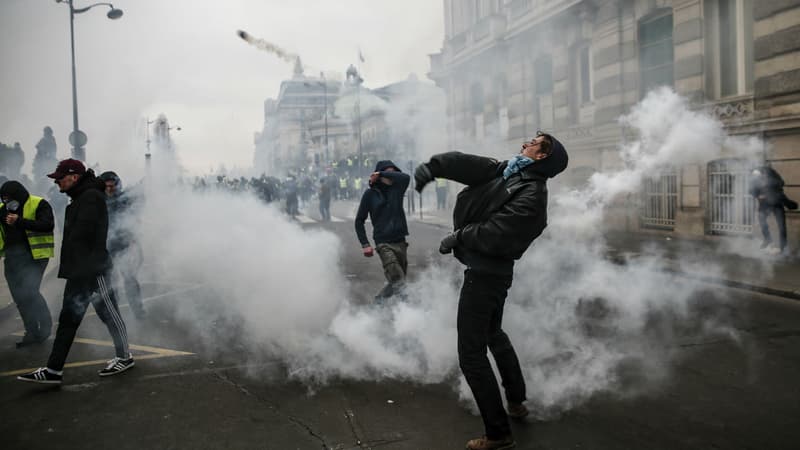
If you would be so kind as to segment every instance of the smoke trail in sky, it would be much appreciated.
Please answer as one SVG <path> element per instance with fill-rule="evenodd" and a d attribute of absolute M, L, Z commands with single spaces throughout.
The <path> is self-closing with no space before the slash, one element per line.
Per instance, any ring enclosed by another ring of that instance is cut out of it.
<path fill-rule="evenodd" d="M 238 30 L 237 35 L 243 40 L 261 50 L 271 53 L 287 62 L 294 63 L 299 56 L 283 49 L 282 48 L 263 39 L 257 38 L 242 30 Z"/>

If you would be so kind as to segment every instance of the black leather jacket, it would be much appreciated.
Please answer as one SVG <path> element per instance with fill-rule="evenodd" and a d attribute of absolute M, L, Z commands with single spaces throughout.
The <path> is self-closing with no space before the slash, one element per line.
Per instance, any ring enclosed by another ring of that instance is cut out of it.
<path fill-rule="evenodd" d="M 454 229 L 458 231 L 459 243 L 454 249 L 455 256 L 472 270 L 501 274 L 513 274 L 513 261 L 520 258 L 531 244 L 546 228 L 548 194 L 545 176 L 536 172 L 534 163 L 506 180 L 501 176 L 508 162 L 500 162 L 495 159 L 455 152 L 434 155 L 428 165 L 434 177 L 450 179 L 468 185 L 458 195 L 453 214 Z"/>

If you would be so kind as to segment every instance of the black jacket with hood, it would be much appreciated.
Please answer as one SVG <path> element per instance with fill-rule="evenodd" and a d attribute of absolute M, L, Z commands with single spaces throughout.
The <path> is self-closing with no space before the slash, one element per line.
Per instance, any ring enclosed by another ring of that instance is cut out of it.
<path fill-rule="evenodd" d="M 567 167 L 568 157 L 563 145 L 553 137 L 553 150 L 548 158 L 537 161 L 505 179 L 502 174 L 509 161 L 500 162 L 495 159 L 456 152 L 445 153 L 433 156 L 427 165 L 434 177 L 450 179 L 468 185 L 459 194 L 453 211 L 454 229 L 457 234 L 458 244 L 454 249 L 454 255 L 471 269 L 482 272 L 506 275 L 513 275 L 513 265 L 547 226 L 547 209 L 548 195 L 546 180 L 555 176 Z"/>
<path fill-rule="evenodd" d="M 392 184 L 386 184 L 380 181 L 376 181 L 363 193 L 355 220 L 355 228 L 357 236 L 362 246 L 368 246 L 369 244 L 364 224 L 369 214 L 373 228 L 373 237 L 375 244 L 403 242 L 408 234 L 408 229 L 403 204 L 405 194 L 410 182 L 410 175 L 403 173 L 391 160 L 383 160 L 376 164 L 375 172 L 379 172 L 381 177 L 391 180 Z M 394 168 L 394 171 L 386 171 L 390 167 Z"/>
<path fill-rule="evenodd" d="M 104 273 L 110 269 L 111 263 L 106 245 L 108 229 L 108 216 L 103 182 L 96 177 L 92 171 L 88 170 L 66 194 L 71 198 L 71 202 L 66 208 L 59 272 L 58 277 L 68 279 L 80 279 L 91 278 Z"/>
<path fill-rule="evenodd" d="M 43 199 L 38 206 L 33 221 L 22 217 L 24 206 L 29 197 L 29 193 L 22 184 L 13 180 L 4 183 L 0 188 L 0 198 L 7 198 L 11 200 L 16 200 L 19 204 L 17 213 L 19 218 L 14 225 L 7 225 L 5 221 L 8 212 L 6 203 L 0 209 L 0 221 L 2 228 L 6 253 L 12 252 L 16 249 L 30 251 L 26 230 L 38 232 L 52 232 L 54 228 L 54 218 L 52 209 L 49 203 Z"/>

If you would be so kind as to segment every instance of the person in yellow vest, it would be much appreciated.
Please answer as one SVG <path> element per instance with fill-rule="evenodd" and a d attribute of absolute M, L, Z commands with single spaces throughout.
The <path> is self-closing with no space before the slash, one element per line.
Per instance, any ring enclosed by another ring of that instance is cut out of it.
<path fill-rule="evenodd" d="M 7 181 L 0 188 L 0 220 L 3 224 L 0 228 L 0 255 L 4 256 L 4 273 L 12 298 L 18 309 L 25 328 L 25 333 L 21 341 L 16 344 L 18 348 L 43 342 L 51 335 L 52 318 L 46 302 L 40 291 L 41 281 L 50 258 L 54 257 L 54 218 L 52 209 L 48 202 L 41 197 L 30 195 L 23 185 L 16 181 Z"/>
<path fill-rule="evenodd" d="M 346 175 L 344 176 L 340 176 L 339 179 L 339 199 L 341 200 L 349 198 L 348 187 L 348 178 L 350 178 Z"/>
<path fill-rule="evenodd" d="M 351 197 L 353 198 L 357 198 L 359 197 L 363 190 L 363 180 L 360 176 L 355 176 L 353 179 L 353 193 Z"/>

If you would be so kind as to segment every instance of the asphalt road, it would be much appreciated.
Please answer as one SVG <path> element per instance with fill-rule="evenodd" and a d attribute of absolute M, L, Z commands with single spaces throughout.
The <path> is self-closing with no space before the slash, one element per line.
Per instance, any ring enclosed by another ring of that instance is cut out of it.
<path fill-rule="evenodd" d="M 399 381 L 372 382 L 336 381 L 314 390 L 295 382 L 287 382 L 283 365 L 267 356 L 251 358 L 249 347 L 229 336 L 212 343 L 192 331 L 204 326 L 212 337 L 214 328 L 224 325 L 213 320 L 190 328 L 173 314 L 176 305 L 191 298 L 193 286 L 144 284 L 149 317 L 138 323 L 125 306 L 123 310 L 138 363 L 130 372 L 101 380 L 95 373 L 112 354 L 106 330 L 95 316 L 86 316 L 68 362 L 87 365 L 66 368 L 64 385 L 57 389 L 16 382 L 14 373 L 41 365 L 47 358 L 50 344 L 18 350 L 13 347 L 22 326 L 14 313 L 0 317 L 0 438 L 3 449 L 223 449 L 462 449 L 466 440 L 482 434 L 481 420 L 459 404 L 451 383 L 428 385 Z M 724 289 L 725 307 L 741 337 L 738 341 L 723 339 L 680 345 L 671 377 L 658 387 L 634 396 L 601 395 L 555 418 L 513 424 L 519 449 L 797 449 L 800 436 L 800 302 L 709 285 L 716 295 L 697 296 L 697 315 L 716 308 L 715 300 Z M 338 233 L 348 245 L 342 263 L 351 281 L 352 297 L 365 304 L 384 283 L 377 258 L 362 258 L 349 220 L 320 225 L 311 220 L 304 227 L 326 227 Z M 410 270 L 426 265 L 444 230 L 425 224 L 411 223 Z M 46 292 L 55 316 L 59 299 L 56 285 Z"/>

